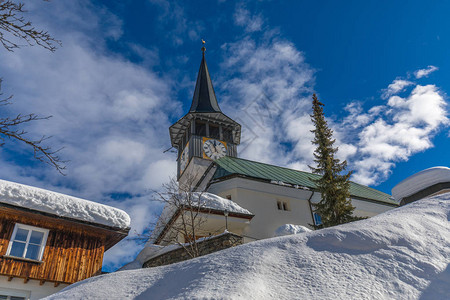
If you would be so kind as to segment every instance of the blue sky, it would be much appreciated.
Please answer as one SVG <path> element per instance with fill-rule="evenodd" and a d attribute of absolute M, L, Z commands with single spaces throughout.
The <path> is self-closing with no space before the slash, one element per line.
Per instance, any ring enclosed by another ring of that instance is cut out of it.
<path fill-rule="evenodd" d="M 151 190 L 158 189 L 176 171 L 175 154 L 163 150 L 171 147 L 167 128 L 189 109 L 201 56 L 201 39 L 206 40 L 207 60 L 220 106 L 225 113 L 243 125 L 243 142 L 239 149 L 241 157 L 308 171 L 312 156 L 310 112 L 312 93 L 316 92 L 325 105 L 325 113 L 335 133 L 340 157 L 349 161 L 349 169 L 354 170 L 353 180 L 372 186 L 388 193 L 394 185 L 411 174 L 433 166 L 449 166 L 448 92 L 450 88 L 450 61 L 447 57 L 450 46 L 449 20 L 450 2 L 398 1 L 255 1 L 251 2 L 211 1 L 59 1 L 26 3 L 30 17 L 38 28 L 46 29 L 64 44 L 54 54 L 36 47 L 25 47 L 13 53 L 2 52 L 0 56 L 2 90 L 5 95 L 13 94 L 15 103 L 7 109 L 9 114 L 33 112 L 54 117 L 27 127 L 30 137 L 44 135 L 54 136 L 48 143 L 55 148 L 65 147 L 60 156 L 67 160 L 67 176 L 63 177 L 50 167 L 34 161 L 28 148 L 10 142 L 0 149 L 1 178 L 57 191 L 116 206 L 127 211 L 133 219 L 131 234 L 142 233 L 160 211 L 162 205 L 151 201 Z M 115 246 L 105 255 L 105 270 L 112 270 L 133 259 L 141 245 L 133 240 Z"/>

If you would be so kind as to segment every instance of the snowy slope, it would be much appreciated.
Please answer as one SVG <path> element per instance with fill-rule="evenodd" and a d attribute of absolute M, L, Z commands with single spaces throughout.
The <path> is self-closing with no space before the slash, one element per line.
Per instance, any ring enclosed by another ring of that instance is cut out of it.
<path fill-rule="evenodd" d="M 125 229 L 130 227 L 130 218 L 128 214 L 119 209 L 94 202 L 62 194 L 38 188 L 12 182 L 0 180 L 0 203 L 4 203 L 16 206 L 53 214 L 62 217 L 66 217 L 89 222 Z"/>
<path fill-rule="evenodd" d="M 275 234 L 274 235 L 275 237 L 289 235 L 302 233 L 309 232 L 312 230 L 304 226 L 291 224 L 284 224 L 275 230 Z"/>
<path fill-rule="evenodd" d="M 450 292 L 450 192 L 442 195 L 422 200 L 369 219 L 328 229 L 258 241 L 176 264 L 156 268 L 117 272 L 92 278 L 68 287 L 48 299 L 111 299 L 163 299 L 192 299 L 196 298 L 229 299 L 448 299 Z"/>

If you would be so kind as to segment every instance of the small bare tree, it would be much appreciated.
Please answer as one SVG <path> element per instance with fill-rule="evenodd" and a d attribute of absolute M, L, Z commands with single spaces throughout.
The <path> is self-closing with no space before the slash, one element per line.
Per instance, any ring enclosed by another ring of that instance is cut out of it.
<path fill-rule="evenodd" d="M 52 52 L 56 50 L 57 46 L 61 45 L 60 41 L 55 39 L 46 31 L 36 29 L 31 22 L 26 20 L 23 15 L 26 11 L 24 8 L 24 4 L 11 1 L 0 0 L 0 42 L 6 50 L 11 52 L 23 46 L 19 43 L 22 41 L 31 46 L 36 45 L 40 46 Z M 26 136 L 26 131 L 20 129 L 22 125 L 33 121 L 49 119 L 52 116 L 40 117 L 32 113 L 23 115 L 19 114 L 13 117 L 7 116 L 0 116 L 0 147 L 4 145 L 6 140 L 16 140 L 26 144 L 32 148 L 36 159 L 47 163 L 54 167 L 60 173 L 64 175 L 65 163 L 57 154 L 61 149 L 53 150 L 48 146 L 46 146 L 42 143 L 50 137 L 43 136 L 38 139 L 31 139 Z M 0 107 L 11 103 L 12 96 L 2 98 L 3 95 L 0 91 Z M 0 90 L 1 92 L 1 84 L 2 80 L 0 78 Z"/>
<path fill-rule="evenodd" d="M 194 182 L 194 177 L 190 176 L 183 184 L 179 185 L 175 179 L 171 179 L 168 183 L 163 185 L 163 192 L 156 192 L 157 200 L 163 202 L 165 206 L 158 223 L 155 227 L 155 231 L 161 232 L 162 239 L 160 240 L 165 244 L 177 244 L 183 248 L 191 258 L 201 256 L 198 237 L 208 238 L 202 230 L 203 227 L 207 221 L 207 216 L 211 211 L 208 205 L 208 200 L 203 192 L 193 192 Z M 162 232 L 166 228 L 168 232 Z M 219 228 L 214 234 L 219 232 Z M 180 237 L 185 239 L 180 241 Z"/>

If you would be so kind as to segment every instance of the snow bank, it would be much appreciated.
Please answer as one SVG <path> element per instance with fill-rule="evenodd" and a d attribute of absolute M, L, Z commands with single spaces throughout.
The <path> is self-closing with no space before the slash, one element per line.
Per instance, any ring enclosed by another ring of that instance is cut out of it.
<path fill-rule="evenodd" d="M 200 201 L 200 207 L 207 209 L 232 213 L 247 215 L 253 215 L 248 209 L 243 208 L 233 201 L 224 198 L 214 194 L 206 192 L 193 192 L 191 195 L 191 204 L 196 207 Z M 166 204 L 159 218 L 156 226 L 152 233 L 146 246 L 153 244 L 165 226 L 176 212 L 176 207 L 170 204 Z M 187 195 L 184 194 L 180 194 L 181 199 Z"/>
<path fill-rule="evenodd" d="M 128 214 L 119 209 L 94 202 L 62 194 L 38 188 L 12 182 L 0 180 L 0 202 L 56 215 L 61 217 L 65 217 L 124 229 L 130 227 L 130 218 Z"/>
<path fill-rule="evenodd" d="M 405 179 L 398 184 L 392 189 L 392 193 L 393 197 L 397 200 L 407 197 L 435 184 L 446 182 L 450 182 L 450 168 L 446 167 L 434 167 L 419 172 Z"/>
<path fill-rule="evenodd" d="M 112 294 L 118 299 L 302 299 L 447 299 L 450 294 L 450 192 L 432 198 L 421 200 L 362 221 L 302 234 L 279 237 L 253 242 L 180 263 L 161 267 L 120 272 L 94 277 L 68 287 L 47 299 L 110 299 Z"/>
<path fill-rule="evenodd" d="M 302 233 L 311 231 L 310 229 L 304 226 L 291 224 L 285 224 L 276 229 L 274 235 L 275 237 Z"/>

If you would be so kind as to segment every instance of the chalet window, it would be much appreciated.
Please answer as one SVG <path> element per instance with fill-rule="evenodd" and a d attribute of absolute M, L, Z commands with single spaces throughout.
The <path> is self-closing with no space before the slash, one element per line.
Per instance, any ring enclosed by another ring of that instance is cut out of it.
<path fill-rule="evenodd" d="M 1 291 L 0 294 L 0 300 L 24 300 L 29 299 L 23 296 L 18 296 L 6 295 L 6 294 L 4 295 Z"/>
<path fill-rule="evenodd" d="M 29 291 L 25 291 L 13 289 L 8 289 L 0 288 L 0 300 L 25 300 L 29 299 L 30 295 L 30 293 Z"/>
<path fill-rule="evenodd" d="M 49 230 L 45 229 L 16 223 L 13 232 L 10 242 L 8 246 L 7 255 L 17 257 L 35 260 L 42 260 L 42 257 L 44 250 Z"/>
<path fill-rule="evenodd" d="M 226 199 L 231 200 L 232 200 L 232 196 L 230 195 L 226 195 Z"/>

